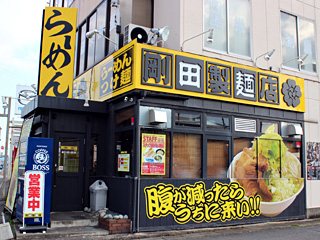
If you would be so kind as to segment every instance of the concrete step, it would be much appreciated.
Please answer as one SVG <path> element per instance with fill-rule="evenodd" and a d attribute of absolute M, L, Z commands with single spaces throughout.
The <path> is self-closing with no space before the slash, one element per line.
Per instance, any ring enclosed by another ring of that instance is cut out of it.
<path fill-rule="evenodd" d="M 73 227 L 92 226 L 97 226 L 98 224 L 98 214 L 94 213 L 78 212 L 57 212 L 55 213 L 51 213 L 51 227 L 52 229 L 56 228 L 69 227 Z"/>
<path fill-rule="evenodd" d="M 97 226 L 98 224 L 98 219 L 79 219 L 77 220 L 65 220 L 55 221 L 51 221 L 51 227 L 52 229 L 56 228 L 69 227 L 74 227 L 91 226 Z"/>

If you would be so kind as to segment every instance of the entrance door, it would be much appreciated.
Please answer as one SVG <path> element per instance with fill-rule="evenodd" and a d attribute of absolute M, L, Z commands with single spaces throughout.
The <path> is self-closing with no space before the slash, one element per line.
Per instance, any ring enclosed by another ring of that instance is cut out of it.
<path fill-rule="evenodd" d="M 230 143 L 230 139 L 228 138 L 207 136 L 207 138 L 206 143 L 207 141 L 206 150 L 207 154 L 206 163 L 206 177 L 209 178 L 222 179 L 226 179 L 227 177 L 227 173 L 229 165 L 229 159 L 231 154 Z"/>
<path fill-rule="evenodd" d="M 84 173 L 83 169 L 84 147 L 84 137 L 81 135 L 61 135 L 56 138 L 57 142 L 55 144 L 56 156 L 54 161 L 53 184 L 52 211 L 72 211 L 83 210 L 83 201 Z"/>

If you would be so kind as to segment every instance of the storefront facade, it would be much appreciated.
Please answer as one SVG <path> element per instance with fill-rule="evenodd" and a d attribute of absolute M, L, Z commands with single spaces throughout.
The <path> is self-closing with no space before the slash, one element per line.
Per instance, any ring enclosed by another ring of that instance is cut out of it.
<path fill-rule="evenodd" d="M 305 198 L 304 139 L 303 131 L 304 89 L 303 79 L 210 58 L 137 43 L 133 41 L 104 60 L 74 81 L 74 91 L 76 97 L 78 82 L 86 86 L 95 101 L 89 101 L 89 108 L 83 106 L 84 99 L 64 99 L 39 96 L 35 106 L 25 110 L 25 116 L 33 115 L 35 119 L 46 119 L 33 132 L 45 137 L 53 137 L 55 141 L 55 167 L 53 185 L 52 211 L 62 211 L 81 210 L 89 204 L 88 186 L 97 179 L 103 179 L 109 187 L 107 205 L 111 210 L 128 215 L 133 222 L 133 231 L 145 231 L 197 227 L 303 218 L 306 214 Z M 238 163 L 249 150 L 254 174 L 240 173 L 245 167 Z M 263 193 L 258 181 L 275 181 L 274 192 Z M 264 170 L 260 170 L 260 153 L 269 159 L 274 158 L 275 163 L 268 162 Z M 287 194 L 276 196 L 287 188 L 292 188 Z M 73 197 L 62 194 L 68 190 Z M 84 182 L 76 187 L 69 188 L 80 182 Z"/>
<path fill-rule="evenodd" d="M 69 211 L 80 210 L 89 205 L 89 185 L 98 179 L 104 180 L 108 187 L 107 207 L 112 210 L 130 216 L 133 232 L 142 231 L 189 228 L 306 218 L 319 215 L 317 152 L 319 148 L 319 79 L 317 73 L 316 53 L 320 51 L 315 43 L 318 35 L 317 27 L 319 4 L 311 1 L 297 1 L 265 0 L 263 5 L 255 1 L 238 0 L 234 1 L 204 0 L 196 4 L 192 1 L 145 0 L 125 1 L 96 1 L 83 5 L 84 1 L 76 0 L 70 6 L 78 8 L 75 61 L 72 99 L 68 98 L 39 96 L 34 103 L 24 110 L 24 117 L 34 117 L 31 136 L 51 137 L 55 139 L 55 152 L 53 186 L 52 211 Z M 85 38 L 87 32 L 99 27 L 105 29 L 104 33 L 114 41 L 121 24 L 122 34 L 126 26 L 131 23 L 151 28 L 169 26 L 171 33 L 169 39 L 160 47 L 138 43 L 132 39 L 118 50 L 114 43 L 97 36 L 94 40 Z M 214 28 L 214 41 L 209 41 L 208 28 Z M 64 194 L 68 189 L 73 197 L 68 197 Z M 121 23 L 116 21 L 121 15 Z"/>

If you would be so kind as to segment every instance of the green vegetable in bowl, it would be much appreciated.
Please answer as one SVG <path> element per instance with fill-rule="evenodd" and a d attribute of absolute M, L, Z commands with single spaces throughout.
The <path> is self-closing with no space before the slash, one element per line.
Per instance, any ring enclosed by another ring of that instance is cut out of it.
<path fill-rule="evenodd" d="M 257 155 L 261 154 L 268 159 L 268 169 L 263 173 L 263 177 L 267 185 L 269 190 L 272 194 L 272 202 L 281 201 L 286 199 L 292 196 L 299 191 L 303 183 L 303 178 L 301 178 L 301 164 L 295 156 L 289 152 L 280 135 L 274 132 L 276 126 L 272 125 L 266 130 L 265 134 L 254 140 L 252 149 L 256 156 Z"/>

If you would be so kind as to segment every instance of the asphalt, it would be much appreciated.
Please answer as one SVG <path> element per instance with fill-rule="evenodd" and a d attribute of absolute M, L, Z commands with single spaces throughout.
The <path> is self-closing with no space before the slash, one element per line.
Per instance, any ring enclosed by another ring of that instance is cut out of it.
<path fill-rule="evenodd" d="M 261 232 L 265 230 L 286 229 L 290 229 L 297 226 L 302 228 L 312 226 L 320 227 L 320 218 L 316 218 L 314 219 L 309 219 L 289 221 L 273 222 L 269 222 L 256 224 L 232 226 L 208 228 L 205 228 L 182 230 L 148 232 L 144 232 L 128 234 L 118 234 L 110 235 L 107 231 L 97 227 L 98 226 L 74 227 L 57 228 L 48 229 L 47 233 L 32 233 L 22 234 L 18 233 L 16 236 L 17 239 L 65 239 L 85 239 L 89 240 L 102 239 L 121 239 L 125 240 L 134 239 L 177 239 L 175 238 L 187 239 L 192 236 L 196 239 L 202 239 L 203 234 L 215 236 L 221 234 L 225 234 L 225 232 L 235 232 L 238 234 L 249 232 Z"/>

